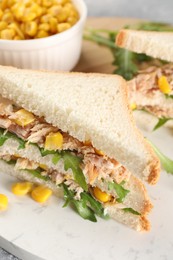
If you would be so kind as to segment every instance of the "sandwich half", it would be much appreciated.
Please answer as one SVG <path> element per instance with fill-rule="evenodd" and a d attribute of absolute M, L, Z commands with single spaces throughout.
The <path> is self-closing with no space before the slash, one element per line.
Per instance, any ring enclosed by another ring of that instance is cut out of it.
<path fill-rule="evenodd" d="M 159 161 L 151 148 L 136 127 L 128 105 L 126 83 L 121 77 L 96 74 L 68 73 L 56 73 L 21 70 L 8 67 L 0 67 L 0 146 L 1 170 L 19 178 L 48 186 L 56 193 L 63 189 L 66 206 L 69 202 L 83 218 L 96 222 L 96 215 L 104 218 L 108 216 L 137 230 L 149 230 L 150 226 L 147 216 L 151 209 L 152 205 L 142 181 L 146 181 L 151 184 L 155 184 L 158 180 L 160 169 Z"/>
<path fill-rule="evenodd" d="M 167 125 L 173 127 L 173 64 L 166 64 L 161 67 L 157 67 L 153 66 L 139 72 L 139 73 L 135 78 L 128 82 L 129 88 L 129 95 L 130 103 L 134 105 L 137 110 L 144 110 L 155 116 L 164 122 L 168 122 Z M 173 33 L 161 32 L 135 31 L 133 30 L 121 30 L 118 35 L 116 39 L 116 44 L 119 46 L 138 53 L 144 53 L 153 57 L 168 61 L 173 62 L 173 43 L 172 45 L 173 37 Z"/>

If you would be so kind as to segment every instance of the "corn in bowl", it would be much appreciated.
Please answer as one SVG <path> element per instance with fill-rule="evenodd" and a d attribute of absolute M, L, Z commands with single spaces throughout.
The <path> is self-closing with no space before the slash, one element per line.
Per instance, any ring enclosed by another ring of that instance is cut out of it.
<path fill-rule="evenodd" d="M 60 33 L 68 29 L 76 23 L 79 19 L 79 15 L 77 10 L 71 0 L 2 0 L 0 3 L 0 39 L 17 40 L 34 39 L 47 37 L 56 34 Z"/>

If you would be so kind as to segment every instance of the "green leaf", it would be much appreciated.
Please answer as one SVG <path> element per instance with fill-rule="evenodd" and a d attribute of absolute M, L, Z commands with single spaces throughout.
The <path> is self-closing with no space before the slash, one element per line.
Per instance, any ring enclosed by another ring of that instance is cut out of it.
<path fill-rule="evenodd" d="M 122 209 L 126 212 L 129 212 L 136 215 L 142 215 L 140 213 L 131 208 L 124 208 Z"/>
<path fill-rule="evenodd" d="M 87 219 L 93 222 L 96 222 L 97 220 L 94 213 L 92 209 L 88 207 L 85 201 L 81 198 L 81 200 L 78 200 L 78 201 L 74 199 L 75 193 L 72 191 L 68 189 L 67 184 L 66 186 L 63 182 L 62 185 L 64 191 L 64 194 L 65 204 L 62 206 L 65 207 L 69 204 L 72 205 L 75 210 L 82 218 Z"/>
<path fill-rule="evenodd" d="M 0 146 L 2 146 L 5 142 L 7 140 L 10 138 L 12 138 L 18 141 L 19 145 L 18 150 L 20 149 L 24 149 L 25 147 L 26 142 L 20 138 L 16 135 L 12 133 L 8 132 L 5 133 L 6 130 L 2 129 L 0 129 Z"/>
<path fill-rule="evenodd" d="M 55 166 L 58 162 L 62 157 L 60 153 L 56 152 L 53 157 L 52 160 L 52 162 Z"/>
<path fill-rule="evenodd" d="M 36 143 L 36 145 L 39 149 L 42 156 L 43 157 L 50 154 L 56 154 L 56 151 L 52 150 L 45 150 L 44 148 L 40 148 Z"/>
<path fill-rule="evenodd" d="M 173 95 L 165 94 L 166 99 L 170 99 L 168 98 L 173 99 Z"/>
<path fill-rule="evenodd" d="M 115 191 L 117 194 L 119 198 L 117 198 L 117 201 L 120 203 L 122 203 L 124 199 L 126 196 L 130 191 L 125 189 L 122 185 L 124 184 L 124 182 L 119 184 L 115 182 L 108 182 L 108 189 L 111 190 L 115 190 Z"/>
<path fill-rule="evenodd" d="M 167 122 L 173 118 L 171 118 L 162 117 L 158 119 L 158 122 L 153 129 L 153 131 L 154 131 L 161 127 Z"/>
<path fill-rule="evenodd" d="M 173 160 L 172 160 L 163 154 L 152 142 L 147 139 L 147 140 L 150 144 L 152 147 L 154 151 L 158 157 L 161 163 L 163 169 L 168 173 L 173 174 Z"/>
<path fill-rule="evenodd" d="M 104 209 L 101 203 L 93 198 L 89 193 L 83 192 L 82 194 L 81 192 L 81 197 L 85 202 L 85 203 L 89 205 L 95 213 L 97 215 L 102 218 L 107 219 L 110 217 L 108 215 L 104 213 Z"/>
<path fill-rule="evenodd" d="M 80 165 L 83 159 L 77 156 L 72 154 L 71 152 L 67 151 L 62 151 L 62 154 L 64 162 L 64 168 L 67 172 L 68 169 L 70 169 L 72 170 L 74 179 L 79 185 L 81 187 L 86 191 L 88 190 L 88 186 L 86 182 L 85 177 L 81 169 Z"/>
<path fill-rule="evenodd" d="M 47 176 L 45 176 L 41 175 L 41 170 L 38 169 L 34 170 L 29 169 L 25 169 L 23 170 L 27 171 L 35 177 L 46 181 L 47 181 L 51 179 Z"/>

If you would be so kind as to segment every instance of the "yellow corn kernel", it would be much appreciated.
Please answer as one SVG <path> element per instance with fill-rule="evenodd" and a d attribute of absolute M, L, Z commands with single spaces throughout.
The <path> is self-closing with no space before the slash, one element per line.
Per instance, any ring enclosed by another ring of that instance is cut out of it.
<path fill-rule="evenodd" d="M 22 31 L 23 28 L 23 32 L 24 31 L 23 27 L 22 29 L 21 29 L 19 24 L 17 23 L 10 23 L 12 24 L 8 25 L 8 28 L 14 29 L 17 35 L 16 38 L 17 36 L 21 39 L 24 39 L 25 37 Z M 23 25 L 25 24 L 21 24 L 21 26 Z"/>
<path fill-rule="evenodd" d="M 6 195 L 2 194 L 0 194 L 0 211 L 3 211 L 7 209 L 8 205 L 8 199 Z"/>
<path fill-rule="evenodd" d="M 67 10 L 62 10 L 58 15 L 57 17 L 58 21 L 58 22 L 62 23 L 66 21 L 68 17 L 68 14 Z"/>
<path fill-rule="evenodd" d="M 4 13 L 1 20 L 8 23 L 9 24 L 14 21 L 14 19 L 12 13 L 8 12 L 6 13 Z"/>
<path fill-rule="evenodd" d="M 34 189 L 33 190 L 31 193 L 31 197 L 36 201 L 40 203 L 43 203 L 47 201 L 52 194 L 52 190 L 50 190 L 50 189 L 43 186 L 39 186 Z"/>
<path fill-rule="evenodd" d="M 39 30 L 36 36 L 34 37 L 37 38 L 41 38 L 48 37 L 49 36 L 48 32 L 47 32 L 43 30 Z"/>
<path fill-rule="evenodd" d="M 24 14 L 21 20 L 24 22 L 26 22 L 33 21 L 37 16 L 38 15 L 34 12 L 27 12 L 29 13 L 25 13 L 25 16 Z"/>
<path fill-rule="evenodd" d="M 52 15 L 50 14 L 47 14 L 43 15 L 40 19 L 41 23 L 48 23 L 49 21 L 52 17 Z"/>
<path fill-rule="evenodd" d="M 47 7 L 49 7 L 53 5 L 53 1 L 51 0 L 42 0 L 42 6 Z"/>
<path fill-rule="evenodd" d="M 37 32 L 38 26 L 36 22 L 34 21 L 29 21 L 31 22 L 27 22 L 25 25 L 25 33 L 30 36 L 35 36 Z"/>
<path fill-rule="evenodd" d="M 50 25 L 47 23 L 41 23 L 38 27 L 39 30 L 49 31 L 50 29 Z"/>
<path fill-rule="evenodd" d="M 21 109 L 16 112 L 15 113 L 15 117 L 14 122 L 20 126 L 25 126 L 33 122 L 35 119 L 34 115 L 28 111 L 24 109 Z"/>
<path fill-rule="evenodd" d="M 3 12 L 0 8 L 0 19 L 1 19 L 3 15 Z"/>
<path fill-rule="evenodd" d="M 23 17 L 25 12 L 25 5 L 22 3 L 17 3 L 11 7 L 11 10 L 14 15 L 16 19 L 20 21 Z"/>
<path fill-rule="evenodd" d="M 102 202 L 106 202 L 110 201 L 112 196 L 106 193 L 101 191 L 98 187 L 94 187 L 93 189 L 93 193 L 96 198 L 97 199 Z"/>
<path fill-rule="evenodd" d="M 7 2 L 8 8 L 12 7 L 16 2 L 16 0 L 7 0 Z"/>
<path fill-rule="evenodd" d="M 135 110 L 137 107 L 136 103 L 131 103 L 130 105 L 130 109 L 133 110 Z"/>
<path fill-rule="evenodd" d="M 12 39 L 17 40 L 23 40 L 20 36 L 16 36 Z"/>
<path fill-rule="evenodd" d="M 67 17 L 67 22 L 71 24 L 72 25 L 74 25 L 77 21 L 78 19 L 75 17 L 69 17 L 68 19 Z"/>
<path fill-rule="evenodd" d="M 27 194 L 32 190 L 33 186 L 33 184 L 29 182 L 22 182 L 20 183 L 16 183 L 12 185 L 12 190 L 13 194 L 17 195 L 18 196 L 22 196 Z"/>
<path fill-rule="evenodd" d="M 61 149 L 63 144 L 63 137 L 61 133 L 59 132 L 55 133 L 50 133 L 47 137 L 46 135 L 45 145 L 45 149 L 48 150 L 54 150 L 56 151 L 57 149 Z"/>
<path fill-rule="evenodd" d="M 1 8 L 3 11 L 8 7 L 7 4 L 7 0 L 2 0 L 0 4 L 1 4 Z"/>
<path fill-rule="evenodd" d="M 45 170 L 45 171 L 48 170 L 48 166 L 44 164 L 39 164 L 39 167 Z"/>
<path fill-rule="evenodd" d="M 12 29 L 6 29 L 2 30 L 0 35 L 1 37 L 1 39 L 6 39 L 10 40 L 13 39 L 14 35 L 15 37 L 15 31 Z"/>
<path fill-rule="evenodd" d="M 0 23 L 0 31 L 6 29 L 8 24 L 6 23 L 8 22 L 2 21 Z"/>
<path fill-rule="evenodd" d="M 49 21 L 50 28 L 50 32 L 54 34 L 57 33 L 57 26 L 58 22 L 56 18 L 52 17 Z"/>
<path fill-rule="evenodd" d="M 68 23 L 61 23 L 57 25 L 57 28 L 58 32 L 62 32 L 70 28 L 72 26 Z"/>
<path fill-rule="evenodd" d="M 52 6 L 50 9 L 49 7 L 48 13 L 52 15 L 53 16 L 57 17 L 62 11 L 63 10 L 62 6 L 58 5 L 56 5 Z"/>
<path fill-rule="evenodd" d="M 103 156 L 104 156 L 104 155 L 103 151 L 95 149 L 95 151 L 98 155 Z"/>
<path fill-rule="evenodd" d="M 165 76 L 161 76 L 158 80 L 158 85 L 160 90 L 165 94 L 169 94 L 171 92 L 171 88 L 169 83 L 168 82 L 166 77 Z"/>

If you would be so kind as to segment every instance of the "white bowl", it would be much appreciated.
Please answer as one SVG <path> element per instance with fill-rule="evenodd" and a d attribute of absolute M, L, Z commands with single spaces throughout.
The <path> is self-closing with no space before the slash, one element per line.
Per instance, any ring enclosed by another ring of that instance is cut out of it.
<path fill-rule="evenodd" d="M 14 66 L 19 68 L 36 69 L 57 70 L 68 71 L 72 70 L 77 63 L 79 59 L 81 51 L 82 41 L 83 28 L 86 20 L 87 14 L 87 10 L 86 5 L 83 0 L 73 0 L 73 4 L 74 3 L 80 15 L 79 21 L 68 30 L 58 34 L 44 38 L 39 39 L 27 40 L 0 40 L 0 64 Z"/>

